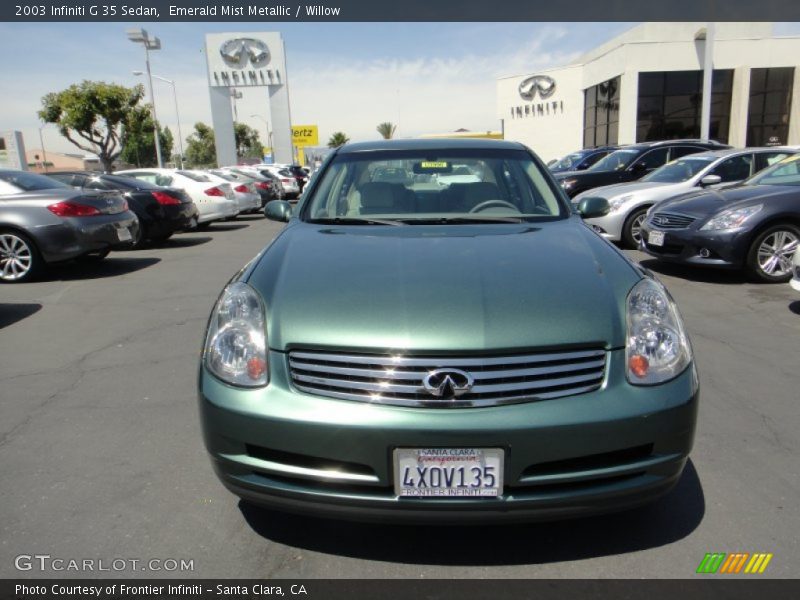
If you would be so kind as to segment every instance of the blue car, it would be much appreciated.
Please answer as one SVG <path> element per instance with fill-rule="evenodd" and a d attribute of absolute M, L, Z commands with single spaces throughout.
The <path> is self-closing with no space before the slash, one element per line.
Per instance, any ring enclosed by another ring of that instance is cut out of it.
<path fill-rule="evenodd" d="M 602 146 L 604 147 L 589 148 L 570 153 L 548 166 L 551 172 L 559 172 L 585 170 L 610 153 L 618 149 L 618 146 Z"/>

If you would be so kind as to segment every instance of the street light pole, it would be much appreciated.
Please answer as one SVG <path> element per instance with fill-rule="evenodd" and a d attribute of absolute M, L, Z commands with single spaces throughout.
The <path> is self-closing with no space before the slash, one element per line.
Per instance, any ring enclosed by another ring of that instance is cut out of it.
<path fill-rule="evenodd" d="M 177 99 L 176 87 L 174 81 L 157 75 L 152 75 L 153 78 L 167 83 L 172 86 L 173 96 L 176 114 L 177 128 L 179 139 L 179 150 L 180 168 L 184 169 L 184 156 L 183 141 L 179 113 L 179 107 Z M 138 76 L 144 74 L 140 71 L 134 71 L 133 74 Z"/>
<path fill-rule="evenodd" d="M 39 133 L 40 143 L 42 151 L 43 165 L 44 172 L 46 173 L 48 172 L 46 152 L 44 144 L 42 131 L 46 124 L 39 127 Z"/>
<path fill-rule="evenodd" d="M 268 146 L 270 150 L 270 154 L 273 154 L 272 141 L 272 132 L 270 128 L 269 123 L 264 117 L 258 114 L 252 114 L 250 118 L 257 118 L 263 121 L 265 125 L 268 143 Z"/>
<path fill-rule="evenodd" d="M 155 37 L 151 39 L 145 29 L 137 28 L 127 30 L 127 35 L 129 39 L 135 43 L 142 43 L 145 49 L 146 63 L 146 70 L 148 78 L 150 100 L 154 124 L 154 136 L 157 162 L 159 168 L 163 167 L 163 163 L 161 150 L 158 121 L 156 111 L 149 55 L 150 50 L 157 50 L 161 48 L 160 38 Z"/>

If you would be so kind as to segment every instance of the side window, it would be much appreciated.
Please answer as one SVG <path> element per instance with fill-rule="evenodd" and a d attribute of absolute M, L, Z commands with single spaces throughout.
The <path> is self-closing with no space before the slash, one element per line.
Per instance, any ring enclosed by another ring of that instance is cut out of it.
<path fill-rule="evenodd" d="M 718 166 L 714 168 L 710 174 L 719 176 L 723 182 L 729 182 L 743 180 L 750 176 L 752 161 L 752 154 L 746 154 L 733 157 L 721 162 Z"/>
<path fill-rule="evenodd" d="M 651 171 L 665 164 L 667 160 L 668 148 L 659 148 L 646 152 L 643 156 L 636 160 L 632 166 L 632 169 L 636 171 L 647 172 Z"/>
<path fill-rule="evenodd" d="M 791 155 L 789 152 L 767 152 L 763 153 L 759 153 L 755 155 L 755 167 L 754 172 L 757 172 Z"/>
<path fill-rule="evenodd" d="M 671 148 L 670 156 L 670 160 L 674 160 L 681 157 L 700 152 L 704 151 L 706 149 L 692 146 L 676 146 Z"/>
<path fill-rule="evenodd" d="M 79 176 L 73 174 L 61 173 L 49 173 L 48 176 L 56 180 L 69 186 L 80 186 L 82 182 L 79 180 Z"/>
<path fill-rule="evenodd" d="M 581 170 L 587 169 L 603 158 L 609 153 L 605 152 L 599 152 L 591 155 L 585 158 L 580 164 L 578 168 Z"/>
<path fill-rule="evenodd" d="M 132 173 L 129 173 L 125 175 L 133 177 L 139 180 L 145 181 L 152 184 L 157 184 L 157 176 L 155 173 L 145 172 L 136 172 Z"/>

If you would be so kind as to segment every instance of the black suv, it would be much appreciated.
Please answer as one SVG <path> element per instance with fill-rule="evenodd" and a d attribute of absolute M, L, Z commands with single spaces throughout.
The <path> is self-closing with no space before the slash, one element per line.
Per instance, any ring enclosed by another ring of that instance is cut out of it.
<path fill-rule="evenodd" d="M 637 180 L 657 168 L 671 161 L 683 156 L 707 150 L 717 150 L 731 147 L 714 141 L 695 139 L 676 140 L 639 143 L 623 147 L 609 154 L 586 170 L 561 172 L 554 175 L 570 198 L 584 191 L 598 187 Z"/>

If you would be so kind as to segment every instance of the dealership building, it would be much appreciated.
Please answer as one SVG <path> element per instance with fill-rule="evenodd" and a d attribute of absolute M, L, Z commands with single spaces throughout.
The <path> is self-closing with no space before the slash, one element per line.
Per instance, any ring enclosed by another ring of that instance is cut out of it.
<path fill-rule="evenodd" d="M 702 95 L 706 37 L 706 23 L 644 23 L 559 68 L 502 78 L 497 81 L 497 104 L 505 138 L 527 144 L 546 162 L 581 148 L 700 136 Z M 710 125 L 710 138 L 735 146 L 800 144 L 800 37 L 774 37 L 771 23 L 715 23 L 711 55 L 713 66 Z"/>

